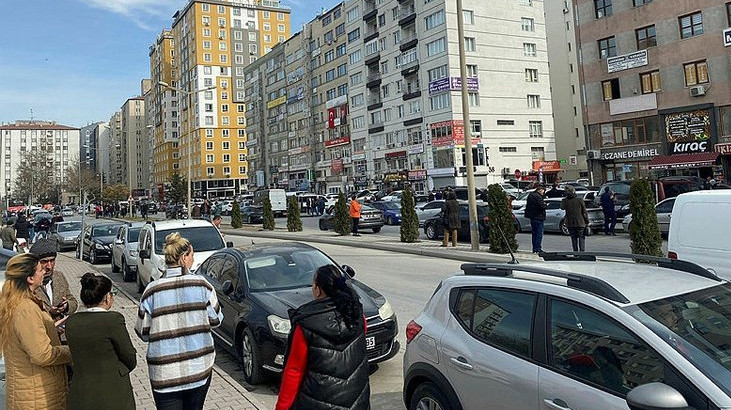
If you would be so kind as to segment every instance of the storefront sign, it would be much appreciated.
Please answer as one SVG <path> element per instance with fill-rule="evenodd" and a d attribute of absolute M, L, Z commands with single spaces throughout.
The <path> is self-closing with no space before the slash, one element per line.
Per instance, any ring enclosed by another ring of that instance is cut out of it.
<path fill-rule="evenodd" d="M 730 28 L 723 30 L 724 42 L 724 46 L 727 47 L 731 46 L 731 28 Z"/>
<path fill-rule="evenodd" d="M 538 171 L 548 172 L 553 171 L 559 171 L 561 170 L 559 161 L 533 161 L 533 167 L 532 165 L 533 170 Z"/>
<path fill-rule="evenodd" d="M 711 136 L 710 129 L 710 110 L 705 109 L 690 111 L 665 115 L 666 136 L 669 144 L 668 149 L 671 154 L 709 152 L 712 148 L 709 142 Z"/>
<path fill-rule="evenodd" d="M 602 152 L 601 159 L 604 160 L 630 160 L 634 159 L 643 158 L 654 157 L 659 155 L 658 148 L 643 148 L 641 149 L 634 149 L 621 151 L 609 152 Z"/>
<path fill-rule="evenodd" d="M 352 159 L 355 161 L 361 160 L 365 160 L 366 158 L 366 154 L 364 153 L 357 153 L 359 154 L 354 154 L 352 155 Z"/>
<path fill-rule="evenodd" d="M 333 159 L 331 162 L 331 169 L 333 173 L 337 173 L 342 171 L 344 167 L 343 160 L 344 159 Z"/>
<path fill-rule="evenodd" d="M 436 168 L 428 169 L 427 171 L 427 175 L 432 176 L 454 176 L 455 174 L 455 170 L 452 166 L 448 168 Z"/>
<path fill-rule="evenodd" d="M 436 80 L 429 83 L 429 95 L 447 91 L 460 91 L 462 86 L 462 81 L 461 77 L 447 77 Z M 479 82 L 477 77 L 468 77 L 467 82 L 468 92 L 475 92 L 479 90 Z"/>
<path fill-rule="evenodd" d="M 464 146 L 464 128 L 462 120 L 451 120 L 429 124 L 432 138 L 432 147 L 438 148 L 442 147 L 446 147 L 450 148 L 456 146 Z M 479 138 L 472 138 L 472 144 L 475 145 L 479 144 L 480 140 Z"/>
<path fill-rule="evenodd" d="M 422 144 L 415 144 L 417 145 L 412 145 L 408 147 L 408 154 L 418 154 L 423 152 L 424 148 Z"/>
<path fill-rule="evenodd" d="M 384 182 L 388 183 L 392 182 L 396 182 L 405 181 L 408 179 L 408 172 L 404 171 L 400 171 L 397 173 L 388 173 L 384 175 L 383 183 Z"/>
<path fill-rule="evenodd" d="M 387 153 L 385 154 L 385 158 L 399 158 L 406 157 L 407 155 L 407 151 L 395 151 L 397 152 L 393 152 Z"/>
<path fill-rule="evenodd" d="M 647 50 L 642 50 L 633 53 L 607 58 L 608 73 L 611 73 L 644 66 L 649 64 Z"/>
<path fill-rule="evenodd" d="M 731 143 L 725 143 L 721 144 L 716 144 L 715 147 L 715 151 L 720 153 L 722 155 L 731 155 Z"/>
<path fill-rule="evenodd" d="M 408 180 L 411 181 L 420 180 L 424 180 L 428 177 L 427 176 L 426 170 L 416 170 L 412 171 L 408 171 Z"/>
<path fill-rule="evenodd" d="M 699 141 L 693 142 L 670 143 L 670 153 L 673 154 L 698 153 L 706 152 L 710 151 L 710 144 L 706 141 Z"/>
<path fill-rule="evenodd" d="M 338 146 L 345 145 L 350 143 L 350 138 L 351 137 L 348 136 L 344 137 L 336 138 L 334 139 L 325 141 L 324 143 L 326 147 L 330 148 Z"/>

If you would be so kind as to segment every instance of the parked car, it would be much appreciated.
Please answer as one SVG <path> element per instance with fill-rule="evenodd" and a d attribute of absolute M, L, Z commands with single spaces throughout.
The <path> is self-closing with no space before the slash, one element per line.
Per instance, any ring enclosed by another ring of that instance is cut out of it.
<path fill-rule="evenodd" d="M 512 201 L 512 208 L 515 210 L 523 208 L 526 205 L 528 196 L 536 189 L 531 189 L 522 193 Z"/>
<path fill-rule="evenodd" d="M 269 198 L 272 207 L 272 211 L 275 217 L 278 216 L 286 215 L 287 207 L 287 196 L 284 189 L 260 189 L 262 190 L 255 191 L 253 200 L 255 205 L 262 206 L 264 198 Z"/>
<path fill-rule="evenodd" d="M 453 190 L 458 200 L 462 200 L 467 201 L 469 192 L 467 187 L 463 187 L 459 186 L 458 187 L 454 187 Z M 487 190 L 485 189 L 479 188 L 475 188 L 475 192 L 477 200 L 481 199 L 483 192 Z M 487 194 L 486 192 L 484 193 Z"/>
<path fill-rule="evenodd" d="M 421 313 L 406 326 L 406 347 L 403 360 L 403 398 L 407 409 L 591 409 L 614 410 L 639 409 L 731 409 L 731 367 L 728 360 L 731 320 L 731 285 L 697 265 L 663 258 L 650 258 L 654 265 L 632 261 L 631 255 L 602 260 L 601 254 L 567 254 L 548 254 L 542 262 L 523 261 L 519 264 L 462 264 L 462 272 L 441 282 Z"/>
<path fill-rule="evenodd" d="M 431 240 L 436 240 L 443 237 L 444 228 L 442 222 L 442 215 L 441 212 L 425 221 L 423 226 L 426 237 Z M 488 211 L 488 205 L 480 201 L 477 206 L 479 233 L 479 238 L 480 242 L 487 242 L 489 234 Z M 466 240 L 470 240 L 469 205 L 466 201 L 460 201 L 460 210 L 459 214 L 461 222 L 461 226 L 458 232 L 458 239 Z"/>
<path fill-rule="evenodd" d="M 67 222 L 58 222 L 53 224 L 50 229 L 49 236 L 50 239 L 56 241 L 58 251 L 64 251 L 71 248 L 75 248 L 77 243 L 78 238 L 82 230 L 82 223 L 79 221 L 69 221 Z"/>
<path fill-rule="evenodd" d="M 85 225 L 76 247 L 76 257 L 79 259 L 88 259 L 91 264 L 97 264 L 103 259 L 111 259 L 112 253 L 112 244 L 118 232 L 119 228 L 122 224 L 118 223 L 113 223 L 109 224 Z M 83 254 L 81 247 L 83 242 Z"/>
<path fill-rule="evenodd" d="M 543 201 L 546 203 L 546 218 L 544 224 L 544 232 L 550 232 L 561 233 L 565 235 L 569 235 L 569 231 L 565 223 L 565 210 L 559 209 L 563 198 L 548 198 Z M 604 219 L 602 210 L 599 208 L 587 208 L 587 212 L 589 219 L 589 229 L 586 234 L 591 234 L 603 228 Z M 521 228 L 517 232 L 531 232 L 531 226 L 530 219 L 525 217 L 525 207 L 512 211 Z"/>
<path fill-rule="evenodd" d="M 176 204 L 168 204 L 165 209 L 165 219 L 187 219 L 187 205 L 180 203 Z"/>
<path fill-rule="evenodd" d="M 137 277 L 138 292 L 142 293 L 147 285 L 152 281 L 159 279 L 166 267 L 163 251 L 166 236 L 177 231 L 183 237 L 190 241 L 194 250 L 194 261 L 190 270 L 193 274 L 201 264 L 216 251 L 233 246 L 233 242 L 225 242 L 219 230 L 209 222 L 204 220 L 193 219 L 186 220 L 162 221 L 158 222 L 148 221 L 141 227 L 138 242 Z"/>
<path fill-rule="evenodd" d="M 503 181 L 503 183 L 507 183 L 522 191 L 524 191 L 528 189 L 532 189 L 534 184 L 535 184 L 535 181 L 528 181 L 516 180 L 512 179 L 514 180 L 507 180 Z"/>
<path fill-rule="evenodd" d="M 261 206 L 245 205 L 241 207 L 241 211 L 242 221 L 249 224 L 257 224 L 263 222 L 263 209 Z"/>
<path fill-rule="evenodd" d="M 384 224 L 383 214 L 381 211 L 371 207 L 363 203 L 361 211 L 361 215 L 358 226 L 359 230 L 370 229 L 375 233 L 380 232 Z M 335 224 L 334 219 L 334 212 L 330 212 L 322 215 L 319 220 L 319 230 L 329 230 L 334 229 Z"/>
<path fill-rule="evenodd" d="M 731 212 L 731 191 L 725 190 L 706 190 L 682 194 L 677 197 L 671 213 L 671 220 L 668 237 L 668 254 L 670 258 L 690 261 L 712 271 L 726 280 L 731 280 L 731 243 L 725 219 Z"/>
<path fill-rule="evenodd" d="M 74 211 L 70 208 L 66 207 L 61 209 L 61 215 L 64 217 L 69 217 L 74 215 Z"/>
<path fill-rule="evenodd" d="M 666 236 L 668 235 L 672 211 L 676 200 L 676 198 L 669 198 L 662 201 L 655 205 L 655 212 L 657 217 L 658 225 L 661 235 Z M 632 221 L 632 214 L 630 213 L 624 217 L 622 224 L 623 230 L 628 231 Z"/>
<path fill-rule="evenodd" d="M 369 206 L 382 211 L 383 215 L 386 225 L 396 225 L 401 223 L 401 206 L 399 202 L 390 202 L 379 201 L 375 202 L 368 203 Z"/>
<path fill-rule="evenodd" d="M 386 195 L 379 199 L 379 201 L 389 202 L 392 201 L 400 202 L 402 197 L 403 192 L 399 190 L 400 191 L 394 191 L 392 192 L 388 195 Z"/>
<path fill-rule="evenodd" d="M 282 373 L 287 340 L 291 327 L 288 310 L 296 308 L 312 300 L 311 286 L 316 269 L 327 264 L 339 265 L 319 249 L 300 243 L 280 243 L 228 249 L 213 254 L 196 272 L 207 279 L 217 291 L 224 318 L 222 325 L 214 330 L 215 335 L 224 341 L 224 345 L 242 361 L 244 377 L 248 383 L 254 385 L 263 381 L 268 373 Z M 341 271 L 359 295 L 367 322 L 366 346 L 369 363 L 377 363 L 391 358 L 399 351 L 397 319 L 390 304 L 382 294 L 353 278 L 356 272 L 350 267 L 342 264 Z"/>
<path fill-rule="evenodd" d="M 124 281 L 127 282 L 136 280 L 137 271 L 138 243 L 139 234 L 144 223 L 140 222 L 124 224 L 119 228 L 118 233 L 113 243 L 112 251 L 111 264 L 112 273 L 122 271 Z"/>
<path fill-rule="evenodd" d="M 507 194 L 511 196 L 516 197 L 522 193 L 522 191 L 511 184 L 507 183 L 501 183 L 500 185 L 503 190 Z"/>
<path fill-rule="evenodd" d="M 622 222 L 623 218 L 629 213 L 629 196 L 631 181 L 615 181 L 602 184 L 597 191 L 594 201 L 594 206 L 600 208 L 601 208 L 601 196 L 607 187 L 613 192 L 615 196 L 614 200 L 615 206 L 615 210 L 617 218 L 617 222 Z"/>
<path fill-rule="evenodd" d="M 426 203 L 422 205 L 417 205 L 415 209 L 416 211 L 419 222 L 419 227 L 423 227 L 426 220 L 431 218 L 437 215 L 441 212 L 445 200 L 434 200 Z"/>

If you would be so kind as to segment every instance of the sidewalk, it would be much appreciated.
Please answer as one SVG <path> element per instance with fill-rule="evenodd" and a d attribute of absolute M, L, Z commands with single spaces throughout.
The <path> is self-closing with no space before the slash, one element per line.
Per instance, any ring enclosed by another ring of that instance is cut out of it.
<path fill-rule="evenodd" d="M 147 344 L 138 338 L 134 331 L 134 326 L 137 315 L 137 300 L 119 288 L 119 292 L 115 298 L 113 309 L 123 314 L 131 340 L 137 351 L 137 368 L 131 372 L 130 377 L 138 409 L 154 409 L 155 407 L 149 382 L 145 357 L 147 349 Z M 250 410 L 267 408 L 251 396 L 251 394 L 215 364 L 212 379 L 205 404 L 205 409 Z M 57 258 L 57 270 L 64 273 L 71 291 L 78 299 L 80 292 L 80 279 L 84 273 L 97 270 L 89 264 L 67 256 L 59 254 Z"/>

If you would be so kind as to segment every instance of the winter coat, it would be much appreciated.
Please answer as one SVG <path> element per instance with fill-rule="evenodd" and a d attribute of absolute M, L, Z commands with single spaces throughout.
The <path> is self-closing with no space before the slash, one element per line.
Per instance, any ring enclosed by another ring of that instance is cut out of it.
<path fill-rule="evenodd" d="M 129 374 L 136 366 L 136 351 L 125 326 L 124 316 L 117 312 L 88 311 L 75 314 L 68 319 L 66 326 L 66 335 L 70 349 L 74 358 L 74 376 L 72 380 L 69 395 L 69 408 L 75 410 L 95 409 L 116 410 L 126 410 L 135 409 L 135 400 Z"/>
<path fill-rule="evenodd" d="M 600 197 L 600 201 L 602 206 L 603 212 L 606 214 L 615 214 L 615 206 L 614 195 L 609 192 L 604 192 Z"/>
<path fill-rule="evenodd" d="M 359 202 L 355 199 L 351 201 L 349 208 L 349 214 L 351 218 L 360 218 L 362 206 L 358 203 Z"/>
<path fill-rule="evenodd" d="M 19 217 L 14 226 L 15 226 L 16 232 L 16 236 L 19 238 L 24 238 L 28 239 L 30 237 L 30 233 L 29 231 L 30 225 L 25 217 L 21 218 Z"/>
<path fill-rule="evenodd" d="M 47 309 L 51 307 L 56 306 L 62 302 L 62 298 L 65 297 L 68 304 L 68 309 L 62 313 L 71 314 L 75 313 L 78 308 L 78 301 L 70 290 L 68 282 L 66 279 L 64 274 L 54 269 L 52 276 L 51 282 L 52 296 L 53 300 L 50 300 L 44 289 L 45 284 L 37 289 L 35 295 L 45 305 Z M 56 320 L 61 317 L 57 317 Z"/>
<path fill-rule="evenodd" d="M 361 319 L 348 330 L 332 299 L 313 300 L 290 313 L 293 329 L 300 326 L 307 344 L 307 367 L 297 395 L 291 409 L 368 409 L 370 396 L 369 377 L 369 367 L 366 349 L 364 319 Z"/>
<path fill-rule="evenodd" d="M 546 218 L 546 205 L 544 201 L 542 196 L 536 191 L 530 193 L 527 199 L 524 213 L 526 218 L 531 219 L 544 221 Z"/>
<path fill-rule="evenodd" d="M 460 206 L 456 199 L 451 199 L 444 202 L 442 209 L 442 224 L 445 230 L 457 230 L 461 228 L 461 220 L 459 215 L 460 211 Z"/>
<path fill-rule="evenodd" d="M 53 321 L 50 316 L 31 299 L 24 299 L 15 309 L 9 325 L 13 327 L 4 346 L 3 355 L 5 359 L 6 373 L 6 410 L 66 410 L 68 386 L 66 365 L 71 363 L 71 355 L 68 346 L 62 346 Z"/>
<path fill-rule="evenodd" d="M 7 249 L 13 249 L 14 245 L 18 242 L 16 236 L 16 231 L 12 225 L 5 225 L 0 232 L 0 238 L 2 241 L 2 246 Z"/>
<path fill-rule="evenodd" d="M 583 228 L 589 225 L 589 220 L 586 205 L 582 199 L 576 196 L 576 194 L 568 194 L 561 202 L 561 209 L 565 209 L 565 223 L 568 228 Z"/>

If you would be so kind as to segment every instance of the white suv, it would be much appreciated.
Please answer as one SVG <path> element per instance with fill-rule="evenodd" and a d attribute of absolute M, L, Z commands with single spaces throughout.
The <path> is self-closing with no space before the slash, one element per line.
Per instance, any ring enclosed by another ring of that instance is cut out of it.
<path fill-rule="evenodd" d="M 645 409 L 731 409 L 731 285 L 700 266 L 684 261 L 633 255 L 574 253 L 546 253 L 542 262 L 514 264 L 463 264 L 464 274 L 443 280 L 421 314 L 407 325 L 403 396 L 407 409 L 513 409 L 530 410 L 597 409 L 608 410 Z"/>
<path fill-rule="evenodd" d="M 166 236 L 177 231 L 183 237 L 190 241 L 194 250 L 194 262 L 190 272 L 195 271 L 206 259 L 216 251 L 233 246 L 232 242 L 225 242 L 219 230 L 209 222 L 204 220 L 171 220 L 156 222 L 148 221 L 140 230 L 138 243 L 137 276 L 138 291 L 142 293 L 147 285 L 152 281 L 160 278 L 166 267 L 163 251 Z"/>

